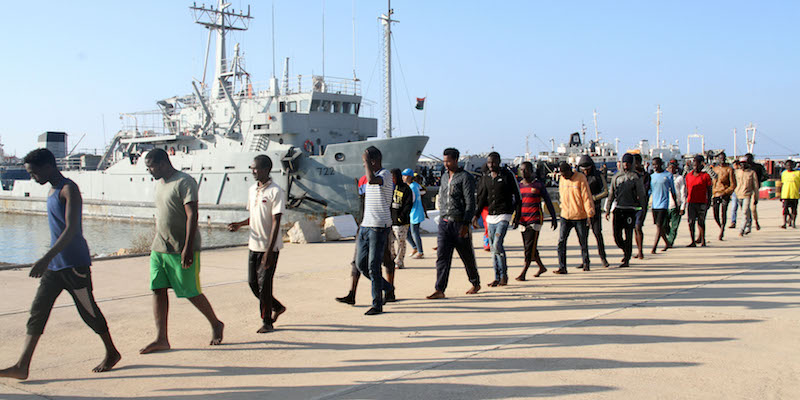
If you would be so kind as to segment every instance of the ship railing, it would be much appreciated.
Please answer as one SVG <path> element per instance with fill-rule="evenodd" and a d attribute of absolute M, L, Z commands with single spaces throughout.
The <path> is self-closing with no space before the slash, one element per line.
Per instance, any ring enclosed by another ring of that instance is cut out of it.
<path fill-rule="evenodd" d="M 278 81 L 278 90 L 282 95 L 317 92 L 361 96 L 361 81 L 356 79 L 311 75 L 297 75 L 296 77 L 285 80 Z M 244 98 L 263 97 L 270 96 L 272 93 L 269 81 L 259 81 L 231 88 L 231 96 L 236 99 Z M 204 98 L 213 98 L 212 93 L 212 88 L 206 86 L 201 92 Z M 216 97 L 222 97 L 221 93 Z"/>
<path fill-rule="evenodd" d="M 183 132 L 181 129 L 180 121 L 165 121 L 163 113 L 159 110 L 119 114 L 122 122 L 120 131 L 130 132 L 133 137 L 141 137 L 165 135 L 171 135 L 175 132 L 182 134 L 188 134 L 188 132 Z"/>

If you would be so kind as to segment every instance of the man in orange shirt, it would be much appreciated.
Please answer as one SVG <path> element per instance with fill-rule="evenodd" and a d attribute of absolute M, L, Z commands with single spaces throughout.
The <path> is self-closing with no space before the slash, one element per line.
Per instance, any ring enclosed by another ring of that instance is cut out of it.
<path fill-rule="evenodd" d="M 589 271 L 588 232 L 587 220 L 595 215 L 594 203 L 586 176 L 579 172 L 574 172 L 568 163 L 562 161 L 559 166 L 561 177 L 559 184 L 559 195 L 561 225 L 558 247 L 559 269 L 553 272 L 559 274 L 566 274 L 566 246 L 568 237 L 573 227 L 577 232 L 581 249 L 583 262 L 581 266 L 584 271 Z"/>

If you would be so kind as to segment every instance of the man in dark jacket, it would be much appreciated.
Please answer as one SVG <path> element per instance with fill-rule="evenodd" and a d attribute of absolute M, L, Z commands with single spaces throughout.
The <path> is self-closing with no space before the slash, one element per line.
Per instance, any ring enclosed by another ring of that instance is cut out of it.
<path fill-rule="evenodd" d="M 488 215 L 485 221 L 488 227 L 488 235 L 495 273 L 495 280 L 488 286 L 506 286 L 508 281 L 506 255 L 503 244 L 506 233 L 510 223 L 515 230 L 519 224 L 521 202 L 519 189 L 516 178 L 511 171 L 500 167 L 500 155 L 496 152 L 491 152 L 487 159 L 488 173 L 482 176 L 478 184 L 477 195 L 477 210 L 488 208 Z M 476 215 L 473 219 L 473 226 L 478 227 Z"/>
<path fill-rule="evenodd" d="M 394 184 L 394 189 L 391 207 L 392 227 L 392 232 L 389 239 L 390 249 L 396 265 L 398 269 L 404 268 L 404 260 L 406 248 L 406 240 L 410 224 L 410 214 L 413 204 L 413 193 L 408 184 L 406 184 L 402 178 L 402 171 L 396 168 L 391 170 L 392 177 Z M 388 281 L 393 284 L 393 278 Z"/>
<path fill-rule="evenodd" d="M 589 219 L 589 224 L 597 243 L 598 252 L 602 260 L 603 266 L 607 268 L 609 264 L 607 260 L 602 232 L 601 201 L 608 197 L 608 186 L 604 175 L 599 172 L 590 156 L 584 154 L 580 159 L 578 165 L 583 173 L 586 175 L 589 186 L 595 205 L 595 216 Z"/>
<path fill-rule="evenodd" d="M 446 170 L 442 175 L 439 192 L 438 203 L 440 214 L 437 243 L 437 260 L 436 264 L 437 276 L 435 292 L 426 298 L 431 299 L 445 299 L 445 290 L 448 283 L 453 254 L 454 250 L 458 252 L 465 266 L 469 280 L 472 285 L 466 294 L 476 294 L 480 289 L 480 281 L 476 264 L 470 229 L 470 223 L 475 215 L 476 210 L 475 191 L 475 180 L 470 174 L 458 166 L 459 150 L 452 148 L 446 148 L 443 153 L 443 159 Z"/>
<path fill-rule="evenodd" d="M 607 220 L 613 211 L 614 218 L 613 222 L 614 238 L 618 247 L 623 250 L 624 256 L 621 263 L 620 268 L 628 267 L 632 254 L 632 236 L 636 221 L 637 209 L 644 209 L 647 205 L 646 193 L 643 180 L 634 170 L 634 156 L 627 152 L 622 158 L 622 170 L 616 173 L 612 179 L 609 193 L 609 197 L 605 207 Z"/>

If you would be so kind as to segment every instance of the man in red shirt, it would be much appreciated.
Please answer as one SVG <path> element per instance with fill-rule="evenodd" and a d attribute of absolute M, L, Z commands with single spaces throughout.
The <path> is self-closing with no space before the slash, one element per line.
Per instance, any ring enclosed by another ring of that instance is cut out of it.
<path fill-rule="evenodd" d="M 704 247 L 706 246 L 705 235 L 705 221 L 711 198 L 712 186 L 713 182 L 709 174 L 703 172 L 704 162 L 704 157 L 698 154 L 694 159 L 694 169 L 686 174 L 685 180 L 687 195 L 687 211 L 690 235 L 693 242 L 686 247 L 696 247 L 699 242 Z M 698 236 L 695 241 L 695 221 L 698 226 Z"/>

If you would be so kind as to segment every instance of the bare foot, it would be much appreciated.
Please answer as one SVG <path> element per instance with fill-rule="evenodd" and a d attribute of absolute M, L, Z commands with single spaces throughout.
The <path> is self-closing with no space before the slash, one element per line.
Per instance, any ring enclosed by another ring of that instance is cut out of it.
<path fill-rule="evenodd" d="M 534 277 L 538 277 L 537 278 L 543 273 L 547 271 L 547 268 L 542 267 L 542 269 L 541 267 L 535 275 L 534 273 Z"/>
<path fill-rule="evenodd" d="M 466 294 L 477 294 L 481 287 L 479 286 L 481 285 L 475 285 L 467 291 Z"/>
<path fill-rule="evenodd" d="M 604 268 L 608 268 L 610 265 L 607 260 L 603 260 L 602 263 Z"/>
<path fill-rule="evenodd" d="M 166 339 L 162 341 L 161 340 L 157 340 L 149 344 L 143 348 L 138 352 L 141 354 L 147 354 L 155 352 L 163 351 L 171 349 L 169 342 Z"/>
<path fill-rule="evenodd" d="M 694 242 L 690 243 L 692 244 L 685 246 L 688 247 L 697 247 L 696 243 Z"/>
<path fill-rule="evenodd" d="M 707 245 L 705 241 L 703 241 L 700 246 L 703 247 L 707 247 Z"/>
<path fill-rule="evenodd" d="M 274 311 L 274 313 L 272 317 L 272 322 L 274 323 L 279 319 L 277 318 L 287 310 L 285 306 L 280 309 Z"/>
<path fill-rule="evenodd" d="M 656 248 L 654 248 L 651 250 L 651 254 L 657 254 L 657 252 Z"/>
<path fill-rule="evenodd" d="M 426 297 L 428 299 L 444 299 L 445 297 L 445 293 L 437 290 L 432 294 Z"/>
<path fill-rule="evenodd" d="M 642 253 L 637 254 L 639 255 L 634 256 L 634 258 L 642 259 L 643 261 L 644 257 Z"/>
<path fill-rule="evenodd" d="M 724 233 L 725 232 L 721 232 L 718 238 L 721 241 L 723 241 Z"/>
<path fill-rule="evenodd" d="M 665 246 L 662 250 L 662 252 L 666 252 L 670 247 L 671 246 Z"/>
<path fill-rule="evenodd" d="M 111 354 L 107 354 L 104 360 L 91 371 L 98 373 L 110 371 L 121 359 L 121 355 L 117 352 Z"/>
<path fill-rule="evenodd" d="M 267 333 L 272 332 L 274 331 L 274 327 L 272 325 L 264 324 L 261 328 L 257 330 L 257 333 Z"/>
<path fill-rule="evenodd" d="M 526 281 L 526 277 L 525 275 L 521 275 L 517 277 L 514 279 L 517 281 Z"/>
<path fill-rule="evenodd" d="M 28 377 L 28 370 L 24 369 L 17 365 L 1 370 L 0 371 L 0 377 L 11 378 L 22 380 L 26 380 Z"/>
<path fill-rule="evenodd" d="M 217 325 L 213 327 L 212 339 L 210 343 L 211 346 L 219 345 L 222 343 L 223 337 L 224 324 L 220 320 Z"/>

